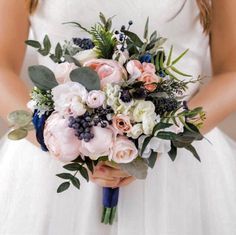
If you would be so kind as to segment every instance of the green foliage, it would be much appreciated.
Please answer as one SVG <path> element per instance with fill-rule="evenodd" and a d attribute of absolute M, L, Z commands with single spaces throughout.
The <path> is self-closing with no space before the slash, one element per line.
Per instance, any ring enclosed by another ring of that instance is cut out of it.
<path fill-rule="evenodd" d="M 63 166 L 63 168 L 72 173 L 62 173 L 55 175 L 58 177 L 62 179 L 69 180 L 60 185 L 58 189 L 60 188 L 59 192 L 62 192 L 68 189 L 71 184 L 78 189 L 80 189 L 80 184 L 81 184 L 79 179 L 76 174 L 80 174 L 87 182 L 89 181 L 89 177 L 88 170 L 91 172 L 93 172 L 95 164 L 95 162 L 88 158 L 82 159 L 79 155 L 79 157 L 70 163 Z"/>
<path fill-rule="evenodd" d="M 87 67 L 81 67 L 83 68 L 78 68 L 74 70 L 70 73 L 70 77 L 72 81 L 77 82 L 85 86 L 88 91 L 95 90 L 100 90 L 100 80 L 98 74 L 93 70 Z"/>
<path fill-rule="evenodd" d="M 109 31 L 107 31 L 106 27 L 99 24 L 92 27 L 91 30 L 92 39 L 95 46 L 96 51 L 98 56 L 98 58 L 112 59 L 113 54 L 115 50 L 116 44 L 117 46 L 117 41 L 115 37 L 113 36 L 113 32 Z"/>
<path fill-rule="evenodd" d="M 54 73 L 48 68 L 44 66 L 40 65 L 36 65 L 34 66 L 30 66 L 28 69 L 29 76 L 34 85 L 41 90 L 50 90 L 57 86 L 58 84 L 55 77 Z"/>
<path fill-rule="evenodd" d="M 22 110 L 18 110 L 13 112 L 8 115 L 8 121 L 10 125 L 13 129 L 8 134 L 8 138 L 11 140 L 20 140 L 28 136 L 28 131 L 34 129 L 31 122 L 32 120 L 32 114 L 29 112 Z"/>

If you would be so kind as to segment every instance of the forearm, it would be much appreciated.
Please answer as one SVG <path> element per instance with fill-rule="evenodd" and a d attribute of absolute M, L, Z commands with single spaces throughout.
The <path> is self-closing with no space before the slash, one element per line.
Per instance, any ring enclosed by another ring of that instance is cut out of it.
<path fill-rule="evenodd" d="M 189 107 L 192 108 L 202 106 L 206 114 L 206 119 L 202 128 L 202 133 L 206 133 L 216 126 L 229 115 L 236 110 L 236 73 L 225 73 L 220 75 L 215 76 L 207 85 L 202 88 L 198 94 L 191 99 L 189 103 Z"/>
<path fill-rule="evenodd" d="M 18 75 L 11 70 L 6 68 L 0 68 L 0 89 L 1 93 L 0 98 L 0 106 L 1 104 L 0 112 L 0 116 L 4 119 L 6 120 L 8 114 L 13 111 L 16 110 L 23 109 L 27 109 L 26 105 L 29 100 L 29 92 L 26 86 L 22 80 L 20 79 Z"/>

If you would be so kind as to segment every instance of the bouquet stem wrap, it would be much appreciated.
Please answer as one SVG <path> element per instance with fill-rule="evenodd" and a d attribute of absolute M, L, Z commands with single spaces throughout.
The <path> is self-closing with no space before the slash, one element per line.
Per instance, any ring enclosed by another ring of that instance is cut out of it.
<path fill-rule="evenodd" d="M 108 224 L 112 225 L 115 218 L 118 203 L 119 193 L 119 188 L 110 188 L 104 187 L 103 190 L 103 211 L 101 223 Z"/>

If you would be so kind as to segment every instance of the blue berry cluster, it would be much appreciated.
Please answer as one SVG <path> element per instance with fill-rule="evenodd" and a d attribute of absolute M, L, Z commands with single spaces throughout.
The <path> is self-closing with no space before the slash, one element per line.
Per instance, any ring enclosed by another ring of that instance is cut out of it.
<path fill-rule="evenodd" d="M 93 125 L 92 120 L 91 113 L 90 115 L 87 111 L 84 115 L 74 118 L 73 116 L 69 117 L 69 127 L 74 129 L 75 130 L 75 134 L 80 140 L 84 140 L 85 142 L 89 142 L 90 140 L 94 138 L 94 134 L 90 132 Z"/>
<path fill-rule="evenodd" d="M 108 118 L 108 115 L 113 113 L 113 112 L 112 108 L 108 106 L 107 108 L 100 107 L 94 110 L 95 115 L 94 116 L 93 122 L 94 126 L 98 126 L 99 125 L 103 128 L 105 128 L 113 122 Z"/>
<path fill-rule="evenodd" d="M 87 38 L 82 38 L 84 39 L 78 38 L 73 38 L 73 43 L 78 46 L 82 49 L 84 50 L 88 50 L 94 48 L 94 44 L 91 39 Z"/>

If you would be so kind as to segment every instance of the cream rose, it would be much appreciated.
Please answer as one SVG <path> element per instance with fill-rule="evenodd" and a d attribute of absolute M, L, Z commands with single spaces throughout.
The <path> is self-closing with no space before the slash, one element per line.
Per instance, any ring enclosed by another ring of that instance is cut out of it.
<path fill-rule="evenodd" d="M 118 136 L 114 144 L 110 155 L 109 156 L 109 160 L 112 160 L 117 163 L 129 163 L 133 161 L 138 155 L 138 151 L 134 143 L 131 141 L 126 137 L 122 136 L 119 137 Z"/>
<path fill-rule="evenodd" d="M 78 60 L 81 65 L 85 65 L 83 64 L 90 60 L 95 59 L 97 58 L 97 54 L 94 49 L 89 49 L 91 50 L 86 50 L 78 52 L 74 57 L 77 61 Z"/>
<path fill-rule="evenodd" d="M 127 136 L 133 138 L 133 139 L 137 139 L 139 136 L 143 134 L 143 130 L 142 125 L 141 123 L 137 123 L 139 124 L 135 124 L 131 129 L 130 132 L 127 133 Z"/>
<path fill-rule="evenodd" d="M 133 114 L 133 118 L 135 122 L 142 122 L 144 117 L 148 116 L 149 115 L 153 115 L 155 112 L 155 106 L 151 101 L 147 101 L 141 100 L 142 101 L 138 101 L 134 109 Z"/>

